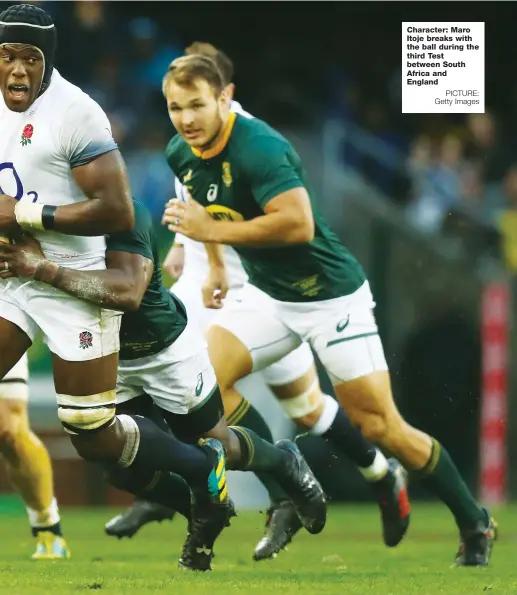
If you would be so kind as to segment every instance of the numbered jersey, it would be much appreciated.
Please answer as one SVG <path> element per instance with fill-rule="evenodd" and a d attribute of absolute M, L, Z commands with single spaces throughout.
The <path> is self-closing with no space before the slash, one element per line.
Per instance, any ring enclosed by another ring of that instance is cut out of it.
<path fill-rule="evenodd" d="M 207 255 L 203 243 L 192 240 L 179 234 L 176 234 L 176 243 L 181 243 L 184 247 L 184 253 L 185 259 L 182 277 L 186 278 L 189 282 L 200 286 L 206 279 L 208 272 L 208 264 Z M 239 256 L 235 250 L 229 246 L 225 246 L 225 260 L 227 269 L 230 288 L 241 286 L 248 281 L 248 276 L 242 264 Z M 176 197 L 187 201 L 187 192 L 185 187 L 178 178 L 175 178 L 175 185 Z M 217 184 L 212 184 L 209 188 L 207 194 L 207 200 L 210 202 L 215 202 L 218 190 Z M 247 117 L 252 118 L 250 114 L 244 111 L 239 102 L 231 101 L 231 111 L 242 114 Z"/>
<path fill-rule="evenodd" d="M 58 206 L 76 203 L 87 199 L 74 181 L 73 168 L 84 165 L 105 153 L 118 148 L 112 137 L 110 124 L 105 114 L 96 102 L 54 70 L 49 88 L 34 102 L 26 112 L 19 113 L 8 110 L 0 93 L 0 193 L 12 196 L 17 199 Z M 48 259 L 70 268 L 97 268 L 104 263 L 106 243 L 104 237 L 83 237 L 67 235 L 52 231 L 38 231 L 33 233 L 39 241 Z"/>

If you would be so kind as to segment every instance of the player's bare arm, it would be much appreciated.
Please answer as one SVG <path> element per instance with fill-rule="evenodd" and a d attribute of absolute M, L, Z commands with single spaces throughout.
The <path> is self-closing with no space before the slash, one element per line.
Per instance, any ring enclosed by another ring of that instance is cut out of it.
<path fill-rule="evenodd" d="M 228 274 L 224 257 L 224 250 L 222 244 L 214 244 L 206 243 L 205 246 L 209 268 L 208 276 L 202 286 L 202 294 L 204 306 L 213 309 L 220 309 L 223 305 L 223 300 L 227 295 L 229 288 L 229 283 Z"/>
<path fill-rule="evenodd" d="M 163 264 L 163 268 L 173 279 L 177 280 L 181 275 L 183 270 L 185 258 L 184 255 L 184 247 L 181 243 L 174 242 L 169 251 L 165 259 Z"/>
<path fill-rule="evenodd" d="M 232 245 L 263 246 L 280 246 L 302 244 L 312 241 L 314 234 L 314 221 L 309 196 L 305 188 L 297 187 L 282 193 L 270 200 L 265 207 L 263 215 L 247 221 L 215 221 L 201 206 L 192 199 L 187 203 L 174 199 L 168 203 L 163 220 L 168 226 L 170 230 L 199 241 Z"/>
<path fill-rule="evenodd" d="M 123 158 L 118 150 L 114 150 L 102 155 L 90 163 L 73 169 L 75 182 L 89 200 L 82 202 L 58 207 L 55 214 L 54 229 L 59 232 L 76 235 L 87 235 L 110 234 L 131 229 L 134 223 L 134 209 L 127 171 Z"/>
<path fill-rule="evenodd" d="M 73 169 L 73 176 L 77 185 L 88 199 L 84 201 L 60 206 L 53 206 L 25 201 L 15 201 L 12 197 L 0 196 L 0 230 L 11 231 L 21 228 L 28 229 L 53 230 L 70 235 L 93 236 L 114 233 L 131 229 L 134 222 L 134 211 L 128 177 L 124 162 L 118 149 L 106 153 L 86 164 Z"/>
<path fill-rule="evenodd" d="M 150 280 L 154 266 L 152 261 L 138 254 L 118 251 L 108 251 L 106 257 L 107 270 L 81 271 L 62 267 L 46 259 L 38 242 L 31 237 L 24 237 L 23 241 L 13 245 L 0 245 L 0 256 L 2 260 L 9 263 L 9 269 L 17 275 L 36 280 L 53 286 L 72 295 L 106 308 L 124 311 L 137 311 Z"/>

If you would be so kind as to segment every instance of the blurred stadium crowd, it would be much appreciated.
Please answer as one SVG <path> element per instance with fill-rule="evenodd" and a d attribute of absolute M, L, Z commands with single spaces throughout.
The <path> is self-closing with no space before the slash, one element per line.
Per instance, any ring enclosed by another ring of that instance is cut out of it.
<path fill-rule="evenodd" d="M 517 209 L 517 141 L 514 134 L 516 82 L 512 77 L 501 80 L 500 59 L 510 47 L 511 36 L 495 35 L 487 23 L 487 114 L 472 115 L 404 115 L 400 113 L 400 22 L 393 10 L 376 6 L 374 20 L 363 3 L 330 3 L 323 12 L 302 4 L 295 18 L 286 6 L 273 8 L 241 5 L 223 12 L 213 3 L 152 3 L 94 2 L 44 2 L 59 24 L 58 68 L 99 102 L 109 114 L 115 137 L 125 154 L 135 194 L 147 203 L 157 219 L 172 190 L 172 177 L 163 157 L 163 149 L 173 132 L 161 93 L 161 79 L 168 65 L 190 43 L 198 38 L 221 46 L 236 62 L 237 96 L 249 111 L 282 128 L 316 128 L 330 118 L 361 134 L 348 134 L 340 147 L 343 165 L 356 171 L 404 210 L 409 223 L 429 235 L 441 234 L 478 255 L 503 256 L 510 267 L 517 270 L 517 239 L 513 239 Z M 421 8 L 419 20 L 432 20 L 430 16 Z M 473 15 L 470 20 L 485 20 L 484 16 Z M 501 17 L 497 30 L 506 25 Z"/>
<path fill-rule="evenodd" d="M 304 162 L 310 174 L 325 176 L 320 140 L 329 128 L 339 129 L 329 148 L 344 177 L 364 179 L 366 192 L 375 188 L 380 198 L 397 208 L 397 219 L 436 242 L 445 242 L 467 255 L 468 290 L 478 290 L 471 265 L 475 257 L 501 257 L 512 270 L 517 271 L 517 136 L 514 132 L 517 119 L 517 78 L 511 68 L 514 35 L 511 3 L 470 3 L 467 17 L 463 3 L 410 3 L 330 2 L 325 4 L 272 2 L 102 2 L 94 0 L 68 2 L 42 1 L 58 25 L 57 67 L 63 75 L 86 91 L 106 110 L 129 169 L 134 195 L 147 204 L 158 224 L 174 183 L 162 151 L 174 133 L 161 92 L 162 77 L 168 66 L 192 41 L 209 41 L 224 50 L 235 63 L 236 96 L 245 109 L 288 133 L 296 148 L 299 139 L 305 142 Z M 385 288 L 392 300 L 381 297 L 376 312 L 399 328 L 407 317 L 406 327 L 392 339 L 388 355 L 401 408 L 410 421 L 424 428 L 446 444 L 465 475 L 474 485 L 480 387 L 480 340 L 477 305 L 470 310 L 456 297 L 460 289 L 454 284 L 449 291 L 442 274 L 443 258 L 433 264 L 409 243 L 397 243 L 400 224 L 381 234 L 372 217 L 352 218 L 344 232 L 338 208 L 359 186 L 350 184 L 348 195 L 344 188 L 328 199 L 337 233 L 350 233 L 346 241 L 380 257 L 381 266 L 371 266 L 372 279 L 386 270 L 390 276 Z M 486 21 L 486 113 L 466 115 L 401 114 L 401 21 L 468 21 Z M 417 269 L 409 267 L 401 253 L 422 261 Z M 399 284 L 393 277 L 406 266 L 408 272 Z M 161 247 L 167 250 L 171 236 L 165 231 Z M 365 244 L 380 236 L 378 251 Z M 412 277 L 420 291 L 409 289 Z M 33 356 L 32 369 L 38 369 L 38 358 Z M 0 9 L 13 2 L 0 2 Z"/>

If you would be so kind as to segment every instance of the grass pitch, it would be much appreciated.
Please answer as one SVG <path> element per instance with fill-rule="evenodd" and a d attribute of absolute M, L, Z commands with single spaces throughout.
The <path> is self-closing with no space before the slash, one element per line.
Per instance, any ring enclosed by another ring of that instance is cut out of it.
<path fill-rule="evenodd" d="M 399 547 L 390 550 L 381 544 L 379 515 L 374 505 L 331 507 L 326 529 L 319 537 L 301 533 L 293 544 L 273 561 L 254 563 L 251 558 L 253 547 L 262 534 L 263 515 L 247 512 L 239 515 L 217 544 L 213 572 L 197 575 L 178 570 L 176 563 L 186 530 L 185 522 L 180 519 L 146 527 L 134 539 L 118 541 L 103 534 L 103 525 L 115 511 L 111 509 L 66 509 L 62 511 L 64 529 L 73 555 L 69 561 L 35 562 L 30 560 L 33 544 L 23 511 L 2 514 L 0 502 L 0 594 L 13 595 L 74 595 L 94 591 L 107 595 L 149 594 L 200 595 L 252 594 L 261 595 L 471 595 L 486 592 L 492 595 L 517 595 L 517 507 L 496 511 L 500 527 L 500 540 L 496 543 L 491 567 L 481 569 L 450 568 L 458 544 L 455 528 L 447 510 L 439 505 L 414 504 L 412 523 L 408 537 Z"/>

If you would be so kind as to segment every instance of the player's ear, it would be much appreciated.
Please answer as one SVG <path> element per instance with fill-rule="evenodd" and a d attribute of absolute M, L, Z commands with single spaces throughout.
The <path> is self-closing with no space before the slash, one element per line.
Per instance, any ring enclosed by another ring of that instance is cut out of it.
<path fill-rule="evenodd" d="M 234 95 L 235 91 L 235 84 L 233 83 L 229 83 L 225 88 L 226 92 L 227 90 L 229 101 L 233 100 Z"/>
<path fill-rule="evenodd" d="M 230 102 L 233 94 L 229 90 L 230 85 L 227 85 L 222 91 L 219 97 L 219 103 L 221 107 L 229 108 Z"/>

